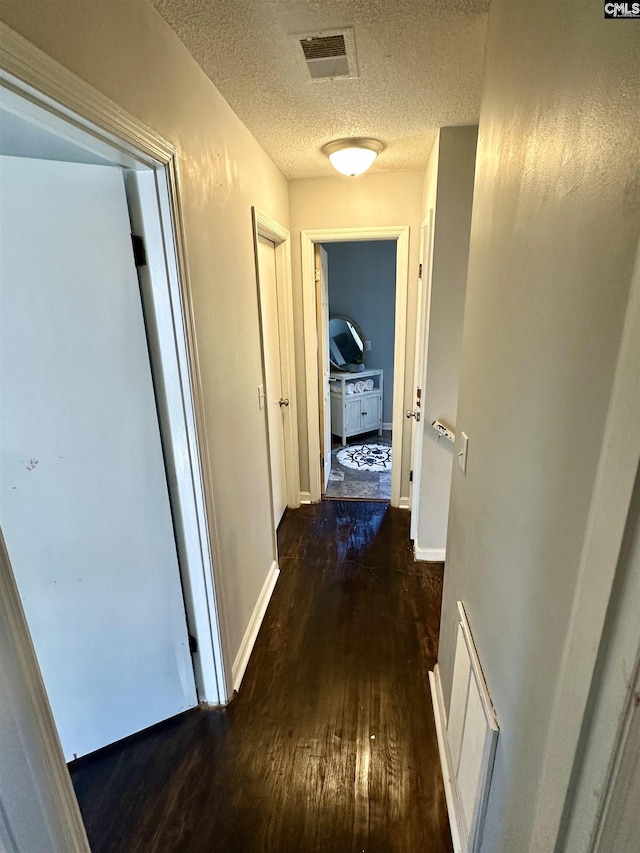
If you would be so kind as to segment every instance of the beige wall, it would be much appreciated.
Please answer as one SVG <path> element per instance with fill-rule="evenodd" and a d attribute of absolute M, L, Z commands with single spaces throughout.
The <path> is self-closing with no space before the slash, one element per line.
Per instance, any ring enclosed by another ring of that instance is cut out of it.
<path fill-rule="evenodd" d="M 412 400 L 413 362 L 415 331 L 415 314 L 420 222 L 423 175 L 419 173 L 375 173 L 354 179 L 339 176 L 296 180 L 290 182 L 290 222 L 292 251 L 294 314 L 301 479 L 301 490 L 309 492 L 308 434 L 307 429 L 300 239 L 300 230 L 409 225 L 410 230 L 407 322 L 405 402 Z M 410 425 L 405 424 L 403 437 L 404 445 L 402 464 L 401 497 L 408 497 L 410 457 Z"/>
<path fill-rule="evenodd" d="M 264 412 L 258 409 L 257 387 L 262 381 L 258 315 L 250 206 L 255 204 L 286 227 L 289 223 L 287 182 L 160 16 L 143 0 L 127 2 L 41 2 L 3 3 L 0 15 L 7 24 L 178 147 L 189 266 L 206 416 L 206 429 L 212 462 L 212 475 L 222 559 L 223 601 L 230 661 L 234 660 L 273 558 Z"/>
<path fill-rule="evenodd" d="M 569 620 L 640 226 L 639 138 L 638 134 L 640 59 L 637 28 L 630 22 L 604 22 L 601 3 L 576 1 L 534 0 L 526 4 L 493 0 L 490 13 L 472 229 L 457 428 L 470 436 L 466 477 L 454 465 L 440 644 L 440 661 L 446 698 L 450 694 L 457 598 L 463 600 L 501 728 L 482 850 L 487 853 L 528 850 L 549 722 Z"/>
<path fill-rule="evenodd" d="M 469 240 L 472 207 L 477 133 L 477 126 L 441 128 L 439 135 L 439 145 L 434 148 L 425 177 L 424 218 L 428 220 L 430 209 L 434 210 L 434 239 L 431 275 L 431 291 L 423 409 L 424 425 L 418 530 L 416 547 L 421 550 L 445 551 L 453 454 L 453 446 L 446 440 L 438 441 L 430 425 L 435 419 L 439 419 L 455 432 L 467 273 Z"/>

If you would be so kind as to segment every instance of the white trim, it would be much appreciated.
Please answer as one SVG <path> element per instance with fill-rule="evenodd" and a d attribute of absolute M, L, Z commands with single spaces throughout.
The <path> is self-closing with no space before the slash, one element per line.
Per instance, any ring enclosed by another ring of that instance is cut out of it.
<path fill-rule="evenodd" d="M 391 431 L 393 426 L 392 422 L 383 422 L 382 427 L 383 431 Z"/>
<path fill-rule="evenodd" d="M 193 657 L 199 701 L 211 705 L 223 704 L 226 699 L 221 653 L 222 643 L 211 613 L 216 611 L 216 597 L 211 567 L 213 563 L 201 475 L 201 463 L 192 393 L 192 384 L 183 318 L 182 295 L 172 221 L 171 193 L 166 169 L 130 171 L 125 176 L 131 221 L 135 232 L 144 237 L 148 265 L 140 270 L 141 289 L 148 325 L 156 334 L 149 334 L 149 345 L 167 462 L 173 474 L 168 479 L 189 629 L 198 642 L 198 653 Z"/>
<path fill-rule="evenodd" d="M 463 847 L 460 840 L 465 836 L 458 823 L 460 810 L 455 793 L 455 775 L 452 768 L 452 762 L 446 735 L 447 719 L 438 664 L 436 664 L 433 671 L 429 671 L 429 678 L 439 753 L 450 827 L 453 845 L 454 853 L 463 853 Z"/>
<path fill-rule="evenodd" d="M 314 243 L 305 231 L 301 231 L 301 245 L 303 317 L 305 360 L 305 382 L 306 394 L 309 472 L 309 484 L 310 502 L 318 502 L 321 498 L 320 446 L 319 421 L 318 378 L 317 353 L 318 349 Z"/>
<path fill-rule="evenodd" d="M 410 510 L 411 506 L 410 496 L 401 496 L 398 503 L 398 508 L 405 510 Z"/>
<path fill-rule="evenodd" d="M 265 614 L 280 572 L 277 562 L 274 560 L 267 575 L 236 657 L 232 666 L 233 690 L 238 691 L 245 672 Z"/>
<path fill-rule="evenodd" d="M 320 453 L 317 351 L 317 315 L 316 311 L 314 247 L 316 243 L 391 240 L 397 241 L 394 350 L 394 379 L 392 441 L 395 458 L 400 461 L 392 466 L 391 505 L 397 507 L 401 504 L 401 480 L 403 441 L 403 430 L 405 414 L 404 397 L 405 375 L 408 276 L 409 226 L 386 226 L 343 229 L 309 230 L 301 231 L 301 251 L 305 354 L 305 368 L 309 462 L 310 501 L 315 502 L 321 499 Z"/>
<path fill-rule="evenodd" d="M 187 263 L 176 150 L 174 146 L 0 22 L 0 88 L 16 101 L 15 95 L 19 95 L 21 108 L 39 116 L 53 132 L 74 140 L 117 165 L 154 171 L 158 190 L 159 210 L 167 251 L 167 264 L 175 341 L 167 342 L 167 350 L 177 343 L 177 361 L 182 382 L 181 393 L 182 411 L 174 410 L 176 422 L 182 417 L 185 443 L 183 450 L 189 460 L 188 471 L 181 493 L 185 496 L 192 490 L 192 511 L 199 537 L 199 548 L 192 548 L 186 569 L 193 585 L 206 600 L 201 603 L 208 615 L 206 625 L 190 626 L 201 648 L 210 650 L 208 665 L 203 667 L 199 694 L 209 703 L 225 704 L 231 691 L 231 674 L 224 666 L 226 642 L 220 610 L 220 558 L 211 483 L 210 469 Z M 199 551 L 198 560 L 192 556 Z"/>
<path fill-rule="evenodd" d="M 414 560 L 418 561 L 435 562 L 444 562 L 446 557 L 446 549 L 442 548 L 420 548 L 416 541 L 414 544 Z"/>
<path fill-rule="evenodd" d="M 11 745 L 15 757 L 24 757 L 24 765 L 29 767 L 39 795 L 36 799 L 35 806 L 42 816 L 41 830 L 49 836 L 52 850 L 67 850 L 71 853 L 90 853 L 87 837 L 48 701 L 3 537 L 0 531 L 0 641 L 3 650 L 0 655 L 10 659 L 11 666 L 2 673 L 4 698 L 7 703 L 6 714 L 10 717 L 16 712 L 12 701 L 13 679 L 17 678 L 23 696 L 31 710 L 14 720 L 22 730 L 21 743 Z M 20 814 L 12 813 L 17 804 L 14 796 L 9 803 L 0 802 L 0 820 L 12 837 L 18 833 L 11 830 L 15 820 L 20 821 Z M 2 731 L 7 731 L 4 725 L 0 733 L 0 750 L 8 761 L 9 744 L 3 744 Z M 25 848 L 12 845 L 20 853 L 29 853 Z M 19 834 L 23 836 L 24 827 L 13 827 Z"/>
<path fill-rule="evenodd" d="M 640 694 L 640 668 L 638 664 L 640 659 L 636 656 L 635 676 L 629 683 L 624 709 L 620 715 L 621 720 L 608 768 L 608 773 L 598 809 L 592 810 L 595 814 L 595 827 L 592 831 L 592 841 L 588 853 L 609 853 L 611 847 L 604 848 L 604 844 L 609 843 L 610 839 L 603 840 L 606 824 L 615 819 L 615 812 L 621 807 L 616 801 L 616 794 L 625 776 L 625 772 L 630 761 L 634 761 L 637 753 L 637 746 L 634 753 L 633 740 L 637 740 L 637 734 L 633 733 L 634 718 L 637 713 L 637 698 Z"/>
<path fill-rule="evenodd" d="M 308 505 L 312 504 L 310 492 L 306 491 L 300 491 L 300 505 Z"/>
<path fill-rule="evenodd" d="M 610 837 L 602 841 L 601 832 L 612 829 L 620 815 L 618 810 L 624 798 L 620 796 L 620 785 L 628 787 L 629 758 L 633 763 L 633 745 L 627 742 L 632 717 L 637 717 L 636 696 L 640 691 L 640 621 L 637 616 L 640 596 L 640 469 L 637 475 L 621 553 L 607 616 L 607 625 L 598 654 L 598 662 L 590 692 L 587 713 L 580 743 L 578 772 L 572 774 L 570 811 L 563 816 L 562 824 L 564 829 L 558 849 L 588 853 L 608 853 L 613 849 Z M 623 847 L 621 834 L 619 845 Z"/>
<path fill-rule="evenodd" d="M 638 342 L 640 338 L 640 247 L 639 243 L 598 466 L 581 557 L 578 577 L 558 681 L 558 688 L 552 710 L 535 819 L 530 847 L 531 852 L 554 849 L 559 837 L 564 809 L 572 795 L 571 784 L 572 772 L 580 759 L 579 742 L 585 722 L 588 701 L 611 595 L 615 579 L 640 459 L 640 398 L 638 394 Z"/>
<path fill-rule="evenodd" d="M 291 252 L 289 231 L 253 205 L 252 210 L 257 284 L 260 289 L 260 280 L 258 262 L 258 235 L 273 242 L 275 246 L 276 274 L 278 283 L 278 303 L 282 392 L 289 401 L 284 413 L 285 471 L 287 498 L 287 505 L 292 508 L 300 506 L 300 480 L 297 414 L 297 396 L 295 366 L 295 355 L 293 321 L 293 300 L 291 274 Z"/>
<path fill-rule="evenodd" d="M 434 239 L 434 208 L 430 208 L 428 217 L 425 217 L 420 229 L 420 263 L 421 273 L 418 277 L 418 289 L 416 319 L 416 337 L 412 394 L 416 394 L 419 387 L 421 395 L 421 403 L 426 403 L 426 387 L 428 348 L 430 330 Z M 419 531 L 423 449 L 425 418 L 423 404 L 421 420 L 413 422 L 411 442 L 411 468 L 413 476 L 410 488 L 411 507 L 410 538 L 417 539 Z M 412 397 L 411 408 L 419 402 Z"/>
<path fill-rule="evenodd" d="M 462 601 L 458 601 L 457 604 L 459 616 L 459 622 L 462 627 L 470 659 L 472 663 L 472 668 L 475 674 L 477 682 L 478 690 L 482 700 L 483 708 L 488 727 L 495 732 L 499 732 L 499 727 L 493 706 L 484 677 L 481 664 L 478 655 L 464 607 Z"/>
<path fill-rule="evenodd" d="M 24 97 L 45 107 L 52 115 L 64 118 L 73 126 L 94 132 L 99 127 L 101 139 L 119 150 L 133 155 L 137 160 L 143 153 L 145 165 L 152 167 L 159 163 L 167 163 L 175 154 L 175 147 L 116 104 L 0 21 L 0 77 L 13 91 L 17 91 Z"/>
<path fill-rule="evenodd" d="M 207 589 L 207 605 L 209 609 L 209 640 L 212 644 L 219 705 L 225 705 L 230 701 L 232 692 L 232 680 L 229 665 L 229 643 L 224 616 L 225 612 L 222 576 L 222 562 L 215 504 L 213 494 L 210 455 L 206 428 L 204 402 L 193 305 L 191 297 L 190 277 L 187 260 L 185 231 L 181 200 L 180 179 L 177 158 L 175 154 L 166 165 L 166 175 L 171 203 L 169 214 L 172 218 L 178 278 L 180 285 L 182 326 L 177 325 L 176 334 L 182 337 L 187 351 L 189 377 L 191 381 L 189 407 L 194 423 L 192 434 L 192 464 L 194 471 L 194 493 L 199 506 L 203 544 L 203 554 L 209 555 L 211 559 L 202 569 Z M 199 643 L 201 637 L 196 635 Z"/>

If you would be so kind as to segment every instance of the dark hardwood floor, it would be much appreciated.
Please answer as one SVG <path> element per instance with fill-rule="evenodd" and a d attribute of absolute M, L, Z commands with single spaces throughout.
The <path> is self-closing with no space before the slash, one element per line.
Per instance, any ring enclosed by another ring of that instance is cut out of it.
<path fill-rule="evenodd" d="M 408 535 L 408 514 L 379 503 L 329 501 L 287 512 L 279 529 L 281 574 L 238 696 L 225 710 L 196 709 L 71 766 L 72 777 L 94 853 L 197 851 L 237 853 L 450 853 L 451 848 L 427 674 L 436 661 L 443 566 L 413 562 Z"/>

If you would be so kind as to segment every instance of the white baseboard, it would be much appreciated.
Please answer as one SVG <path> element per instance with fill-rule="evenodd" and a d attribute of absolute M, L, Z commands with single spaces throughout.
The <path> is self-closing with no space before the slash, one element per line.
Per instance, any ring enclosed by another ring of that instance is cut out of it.
<path fill-rule="evenodd" d="M 277 562 L 274 560 L 269 571 L 257 601 L 246 631 L 232 667 L 232 676 L 233 688 L 236 692 L 239 688 L 251 655 L 261 625 L 269 602 L 280 572 Z"/>
<path fill-rule="evenodd" d="M 446 549 L 442 548 L 441 549 L 433 548 L 420 548 L 416 542 L 414 545 L 414 558 L 416 561 L 437 562 L 444 562 L 446 557 Z"/>
<path fill-rule="evenodd" d="M 404 509 L 408 510 L 411 508 L 411 504 L 409 496 L 403 497 L 401 495 L 398 506 L 400 509 Z"/>
<path fill-rule="evenodd" d="M 382 427 L 383 431 L 392 431 L 393 426 L 392 422 L 387 423 L 383 422 Z"/>
<path fill-rule="evenodd" d="M 303 505 L 311 504 L 311 495 L 309 491 L 301 491 L 300 494 L 300 504 Z"/>
<path fill-rule="evenodd" d="M 454 779 L 446 732 L 447 721 L 438 664 L 435 664 L 433 672 L 429 672 L 429 677 L 439 752 L 452 840 L 455 853 L 462 853 L 463 849 L 461 840 L 465 836 L 461 831 L 458 823 L 459 809 L 455 792 Z"/>

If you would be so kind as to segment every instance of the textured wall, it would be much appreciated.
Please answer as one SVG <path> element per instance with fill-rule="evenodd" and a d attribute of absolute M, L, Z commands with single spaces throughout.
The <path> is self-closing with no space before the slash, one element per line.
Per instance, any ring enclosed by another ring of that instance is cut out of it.
<path fill-rule="evenodd" d="M 262 381 L 262 373 L 251 214 L 252 203 L 286 226 L 288 222 L 287 182 L 157 12 L 144 1 L 79 3 L 69 0 L 53 3 L 26 0 L 2 5 L 0 16 L 8 25 L 177 146 L 195 320 L 222 559 L 223 597 L 231 661 L 235 657 L 271 563 L 272 539 L 264 411 L 258 409 L 256 388 Z"/>
<path fill-rule="evenodd" d="M 392 423 L 393 389 L 396 253 L 396 241 L 355 242 L 326 244 L 329 264 L 329 315 L 343 315 L 351 318 L 360 325 L 365 336 L 371 343 L 371 351 L 365 354 L 366 368 L 384 369 L 383 402 L 383 423 Z"/>
<path fill-rule="evenodd" d="M 470 436 L 466 477 L 454 465 L 439 656 L 446 698 L 451 690 L 456 599 L 463 599 L 501 728 L 483 847 L 484 853 L 507 853 L 528 850 L 547 732 L 572 601 L 640 227 L 640 155 L 638 134 L 640 61 L 637 22 L 604 22 L 601 2 L 533 0 L 525 4 L 496 0 L 491 5 L 474 202 L 457 426 Z"/>

